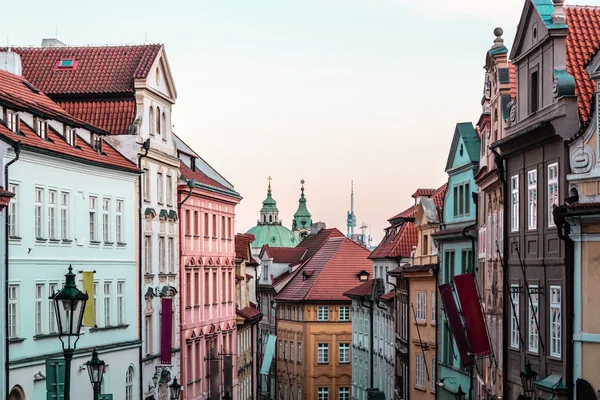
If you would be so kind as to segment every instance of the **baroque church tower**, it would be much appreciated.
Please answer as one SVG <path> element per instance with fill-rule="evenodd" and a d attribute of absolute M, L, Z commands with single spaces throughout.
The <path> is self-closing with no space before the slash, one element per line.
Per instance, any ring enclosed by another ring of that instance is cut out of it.
<path fill-rule="evenodd" d="M 312 223 L 311 213 L 308 210 L 306 204 L 307 201 L 304 194 L 304 185 L 305 181 L 301 179 L 301 195 L 300 195 L 298 208 L 293 218 L 292 227 L 292 231 L 298 240 L 301 241 L 310 234 Z"/>

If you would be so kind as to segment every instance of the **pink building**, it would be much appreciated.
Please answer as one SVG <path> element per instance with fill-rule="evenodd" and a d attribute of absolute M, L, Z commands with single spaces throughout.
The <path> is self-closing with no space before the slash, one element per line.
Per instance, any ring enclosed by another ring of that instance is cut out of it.
<path fill-rule="evenodd" d="M 181 352 L 181 383 L 183 387 L 183 398 L 189 400 L 222 399 L 228 391 L 232 398 L 237 398 L 237 368 L 235 355 L 237 344 L 236 319 L 235 258 L 234 230 L 235 208 L 242 198 L 231 185 L 182 141 L 176 137 L 181 176 L 178 191 L 180 222 Z"/>

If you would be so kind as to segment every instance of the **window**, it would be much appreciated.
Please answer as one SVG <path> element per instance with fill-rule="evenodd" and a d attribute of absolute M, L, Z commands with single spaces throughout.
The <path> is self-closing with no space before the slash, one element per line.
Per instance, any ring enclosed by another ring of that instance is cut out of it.
<path fill-rule="evenodd" d="M 10 200 L 8 216 L 9 234 L 10 237 L 18 237 L 19 235 L 18 223 L 19 197 L 19 190 L 18 185 L 14 184 L 9 184 L 9 191 L 13 193 L 14 195 Z"/>
<path fill-rule="evenodd" d="M 76 136 L 75 129 L 70 127 L 65 126 L 65 134 L 64 136 L 67 143 L 71 146 L 75 146 L 75 140 Z"/>
<path fill-rule="evenodd" d="M 163 173 L 159 171 L 158 173 L 157 171 L 157 197 L 158 197 L 157 201 L 159 204 L 163 204 L 164 198 L 164 182 Z"/>
<path fill-rule="evenodd" d="M 432 302 L 431 311 L 431 323 L 434 324 L 436 323 L 437 314 L 436 301 L 436 293 L 435 291 L 431 293 L 431 304 Z"/>
<path fill-rule="evenodd" d="M 214 214 L 212 216 L 212 237 L 215 238 L 217 237 L 217 216 L 218 215 Z"/>
<path fill-rule="evenodd" d="M 54 308 L 54 301 L 50 299 L 48 301 L 48 333 L 52 334 L 57 332 L 56 319 Z M 49 295 L 54 295 L 57 291 L 57 283 L 50 283 L 48 289 Z"/>
<path fill-rule="evenodd" d="M 510 295 L 512 298 L 512 306 L 510 310 L 511 316 L 511 324 L 510 333 L 511 331 L 510 340 L 510 347 L 516 349 L 520 348 L 519 318 L 519 285 L 514 284 L 510 287 L 511 291 Z"/>
<path fill-rule="evenodd" d="M 498 218 L 498 214 L 495 210 L 493 214 L 492 233 L 492 241 L 493 245 L 491 251 L 491 257 L 495 259 L 497 255 L 496 249 L 497 243 L 497 234 Z"/>
<path fill-rule="evenodd" d="M 302 391 L 301 386 L 298 386 L 298 400 L 302 400 Z"/>
<path fill-rule="evenodd" d="M 473 255 L 472 250 L 462 250 L 461 254 L 462 256 L 461 264 L 462 269 L 461 273 L 473 271 Z"/>
<path fill-rule="evenodd" d="M 159 271 L 160 273 L 164 273 L 166 272 L 165 267 L 165 237 L 159 237 L 158 240 L 159 244 L 158 248 L 159 266 Z"/>
<path fill-rule="evenodd" d="M 8 290 L 8 335 L 9 339 L 18 337 L 18 303 L 19 289 L 18 285 L 9 285 Z"/>
<path fill-rule="evenodd" d="M 89 219 L 90 237 L 90 241 L 97 241 L 97 223 L 96 218 L 97 210 L 96 212 L 97 206 L 97 197 L 93 196 L 89 196 Z"/>
<path fill-rule="evenodd" d="M 206 213 L 204 215 L 204 235 L 205 237 L 209 237 L 209 215 L 210 214 Z"/>
<path fill-rule="evenodd" d="M 561 319 L 561 286 L 550 286 L 550 355 L 553 357 L 561 357 L 562 320 Z"/>
<path fill-rule="evenodd" d="M 109 243 L 111 242 L 110 231 L 110 206 L 111 200 L 107 198 L 103 198 L 103 239 L 105 243 Z"/>
<path fill-rule="evenodd" d="M 144 189 L 144 200 L 148 202 L 150 201 L 151 197 L 151 176 L 149 167 L 145 167 L 144 170 L 144 176 L 145 180 Z"/>
<path fill-rule="evenodd" d="M 338 399 L 341 400 L 350 400 L 350 388 L 348 387 L 340 387 L 338 391 Z"/>
<path fill-rule="evenodd" d="M 44 315 L 43 310 L 44 294 L 45 284 L 36 284 L 35 291 L 35 334 L 39 335 L 43 334 L 43 323 Z"/>
<path fill-rule="evenodd" d="M 56 235 L 57 231 L 56 226 L 57 222 L 56 217 L 56 208 L 57 192 L 54 190 L 49 190 L 48 193 L 48 236 L 50 240 L 56 240 Z"/>
<path fill-rule="evenodd" d="M 291 307 L 290 314 L 290 319 L 293 320 L 295 319 L 295 307 Z"/>
<path fill-rule="evenodd" d="M 317 400 L 329 400 L 329 388 L 319 387 L 318 389 L 318 393 Z"/>
<path fill-rule="evenodd" d="M 105 282 L 104 285 L 104 298 L 103 300 L 104 304 L 104 308 L 105 326 L 111 326 L 111 288 L 112 285 L 111 282 Z"/>
<path fill-rule="evenodd" d="M 428 244 L 429 236 L 427 235 L 423 235 L 422 244 L 422 254 L 424 255 L 428 255 L 429 253 Z"/>
<path fill-rule="evenodd" d="M 287 360 L 289 354 L 288 349 L 288 342 L 286 341 L 284 341 L 284 359 Z"/>
<path fill-rule="evenodd" d="M 279 359 L 282 359 L 283 357 L 283 343 L 281 339 L 279 341 Z"/>
<path fill-rule="evenodd" d="M 98 325 L 97 320 L 98 322 L 98 293 L 98 288 L 99 284 L 98 282 L 94 282 L 94 325 L 96 326 Z"/>
<path fill-rule="evenodd" d="M 170 237 L 168 239 L 168 256 L 169 272 L 174 273 L 176 273 L 175 259 L 175 255 L 174 238 Z"/>
<path fill-rule="evenodd" d="M 155 131 L 153 124 L 154 124 L 154 109 L 151 105 L 150 107 L 149 112 L 149 131 L 150 135 L 154 135 Z"/>
<path fill-rule="evenodd" d="M 415 303 L 415 317 L 417 321 L 425 321 L 426 319 L 426 301 L 427 293 L 425 292 L 416 292 L 415 295 L 416 296 Z"/>
<path fill-rule="evenodd" d="M 295 355 L 294 342 L 291 341 L 290 344 L 290 360 L 293 361 L 294 361 Z"/>
<path fill-rule="evenodd" d="M 425 368 L 426 370 L 425 361 L 423 355 L 417 353 L 416 356 L 415 382 L 415 386 L 421 388 L 425 389 L 425 378 L 426 380 L 425 373 Z"/>
<path fill-rule="evenodd" d="M 37 118 L 36 121 L 36 132 L 39 137 L 43 139 L 47 139 L 47 122 L 44 120 Z"/>
<path fill-rule="evenodd" d="M 559 187 L 558 182 L 558 165 L 559 164 L 555 163 L 548 166 L 548 226 L 550 227 L 554 226 L 553 211 L 554 206 L 558 206 Z"/>
<path fill-rule="evenodd" d="M 539 110 L 539 74 L 537 70 L 536 70 L 531 73 L 530 81 L 530 85 L 531 89 L 529 94 L 530 96 L 530 113 L 533 113 Z"/>
<path fill-rule="evenodd" d="M 156 114 L 155 129 L 157 134 L 160 135 L 161 133 L 161 114 L 160 109 L 157 105 L 156 110 Z"/>
<path fill-rule="evenodd" d="M 511 177 L 511 231 L 519 231 L 519 179 L 518 175 L 516 175 Z"/>
<path fill-rule="evenodd" d="M 348 343 L 340 343 L 339 346 L 339 364 L 346 364 L 350 363 L 350 344 Z"/>
<path fill-rule="evenodd" d="M 539 334 L 537 326 L 537 321 L 539 321 L 538 290 L 538 285 L 529 285 L 530 300 L 529 304 L 528 317 L 528 323 L 529 327 L 528 334 L 528 350 L 533 353 L 538 353 L 539 339 Z"/>
<path fill-rule="evenodd" d="M 40 239 L 43 238 L 43 188 L 35 188 L 35 203 L 34 207 L 35 213 L 34 211 L 35 225 L 35 232 L 36 238 Z"/>
<path fill-rule="evenodd" d="M 470 215 L 470 184 L 467 182 L 456 185 L 453 190 L 454 196 L 454 216 L 456 217 Z"/>
<path fill-rule="evenodd" d="M 124 313 L 124 287 L 125 283 L 123 281 L 119 281 L 118 283 L 117 281 L 117 324 L 119 325 L 123 325 L 125 324 Z"/>
<path fill-rule="evenodd" d="M 446 265 L 445 272 L 444 283 L 449 283 L 454 275 L 455 275 L 455 252 L 453 251 L 445 251 L 445 267 Z"/>
<path fill-rule="evenodd" d="M 431 392 L 435 393 L 437 384 L 436 379 L 436 372 L 437 366 L 436 357 L 432 357 L 431 368 L 432 373 L 431 374 Z"/>
<path fill-rule="evenodd" d="M 166 199 L 167 205 L 171 206 L 173 203 L 173 186 L 172 177 L 171 175 L 167 175 L 166 184 Z"/>
<path fill-rule="evenodd" d="M 167 140 L 167 133 L 168 133 L 166 129 L 166 116 L 165 112 L 162 112 L 162 116 L 161 127 L 163 134 L 164 134 L 162 139 L 165 141 Z"/>
<path fill-rule="evenodd" d="M 62 240 L 69 240 L 69 193 L 65 192 L 61 192 L 60 216 L 61 220 L 61 236 Z"/>
<path fill-rule="evenodd" d="M 497 251 L 501 254 L 503 254 L 503 250 L 504 246 L 503 242 L 504 240 L 504 233 L 503 229 L 504 223 L 504 216 L 503 209 L 500 209 L 499 213 L 498 228 L 498 246 Z"/>
<path fill-rule="evenodd" d="M 115 225 L 116 243 L 124 243 L 123 232 L 123 226 L 124 200 L 117 200 L 116 204 Z"/>
<path fill-rule="evenodd" d="M 130 366 L 127 370 L 126 374 L 125 385 L 125 396 L 126 394 L 125 400 L 133 400 L 133 392 L 134 372 L 133 367 Z"/>
<path fill-rule="evenodd" d="M 303 321 L 303 309 L 300 307 L 298 311 L 298 319 L 299 321 Z"/>
<path fill-rule="evenodd" d="M 152 354 L 152 317 L 150 316 L 146 316 L 145 319 L 145 324 L 144 328 L 145 332 L 145 338 L 144 342 L 145 348 L 145 354 L 147 355 Z"/>
<path fill-rule="evenodd" d="M 286 306 L 285 309 L 285 319 L 289 319 L 289 307 Z"/>
<path fill-rule="evenodd" d="M 18 122 L 19 118 L 17 113 L 12 111 L 7 110 L 6 113 L 6 122 L 8 129 L 15 133 L 18 133 Z"/>
<path fill-rule="evenodd" d="M 302 343 L 300 342 L 298 342 L 298 355 L 297 359 L 298 363 L 301 363 L 302 361 Z"/>
<path fill-rule="evenodd" d="M 91 140 L 94 149 L 97 153 L 102 154 L 102 145 L 103 141 L 101 137 L 99 135 L 93 134 L 92 135 L 92 140 Z"/>
<path fill-rule="evenodd" d="M 329 320 L 328 316 L 329 312 L 329 307 L 325 306 L 319 306 L 318 309 L 318 321 L 327 321 Z"/>
<path fill-rule="evenodd" d="M 152 245 L 151 236 L 146 235 L 144 238 L 144 261 L 145 273 L 147 274 L 151 274 L 152 272 Z"/>
<path fill-rule="evenodd" d="M 328 364 L 329 362 L 329 351 L 328 344 L 327 344 L 322 343 L 318 344 L 318 363 L 321 364 Z"/>
<path fill-rule="evenodd" d="M 537 225 L 537 170 L 533 170 L 528 172 L 528 229 L 535 229 Z"/>
<path fill-rule="evenodd" d="M 342 306 L 340 307 L 339 320 L 342 321 L 350 321 L 350 307 L 348 306 Z"/>

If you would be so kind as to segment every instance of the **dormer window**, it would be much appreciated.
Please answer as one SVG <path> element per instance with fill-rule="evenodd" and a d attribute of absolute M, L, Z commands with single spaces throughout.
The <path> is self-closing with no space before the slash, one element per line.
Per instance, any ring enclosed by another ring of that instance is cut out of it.
<path fill-rule="evenodd" d="M 65 132 L 64 136 L 67 143 L 71 146 L 75 146 L 75 142 L 76 136 L 75 129 L 71 127 L 66 126 L 65 128 Z"/>
<path fill-rule="evenodd" d="M 15 133 L 18 133 L 18 119 L 19 121 L 18 115 L 15 111 L 6 110 L 6 114 L 5 119 L 8 129 Z"/>
<path fill-rule="evenodd" d="M 195 158 L 191 158 L 190 164 L 190 168 L 193 172 L 194 171 L 196 170 L 196 164 L 195 160 L 196 160 Z"/>
<path fill-rule="evenodd" d="M 47 121 L 38 118 L 37 120 L 36 118 L 36 132 L 39 137 L 43 139 L 47 139 Z"/>
<path fill-rule="evenodd" d="M 102 140 L 100 136 L 96 134 L 93 134 L 92 137 L 92 145 L 94 149 L 97 153 L 102 153 Z"/>

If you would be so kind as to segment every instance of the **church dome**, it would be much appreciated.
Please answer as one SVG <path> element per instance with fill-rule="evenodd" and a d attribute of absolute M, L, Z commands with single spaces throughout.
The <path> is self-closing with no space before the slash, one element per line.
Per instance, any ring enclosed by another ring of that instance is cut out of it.
<path fill-rule="evenodd" d="M 255 235 L 255 239 L 250 246 L 253 248 L 260 248 L 265 244 L 274 247 L 295 247 L 299 242 L 292 232 L 287 228 L 281 225 L 269 224 L 258 225 L 250 229 L 247 233 Z"/>

